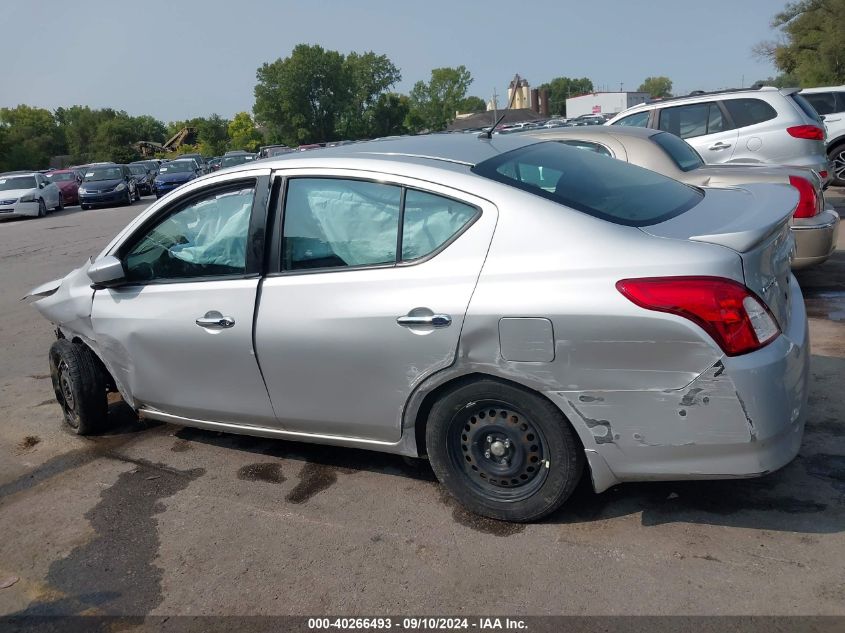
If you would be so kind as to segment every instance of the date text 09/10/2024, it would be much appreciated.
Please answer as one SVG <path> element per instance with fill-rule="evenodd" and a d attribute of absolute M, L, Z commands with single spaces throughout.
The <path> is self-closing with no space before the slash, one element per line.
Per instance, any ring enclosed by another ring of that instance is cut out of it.
<path fill-rule="evenodd" d="M 327 630 L 331 629 L 346 630 L 391 630 L 395 628 L 401 630 L 522 630 L 528 628 L 524 620 L 498 617 L 465 618 L 431 617 L 407 617 L 400 620 L 387 617 L 358 617 L 354 618 L 309 618 L 307 622 L 308 630 Z"/>

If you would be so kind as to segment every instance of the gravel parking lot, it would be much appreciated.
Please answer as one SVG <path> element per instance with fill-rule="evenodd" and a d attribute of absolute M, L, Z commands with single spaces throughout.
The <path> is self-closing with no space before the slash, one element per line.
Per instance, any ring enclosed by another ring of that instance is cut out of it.
<path fill-rule="evenodd" d="M 800 456 L 780 472 L 758 480 L 622 485 L 596 496 L 584 483 L 563 509 L 539 525 L 506 524 L 472 516 L 447 498 L 425 463 L 413 464 L 389 455 L 229 435 L 137 421 L 118 399 L 110 404 L 114 425 L 108 436 L 81 438 L 64 431 L 49 379 L 46 354 L 53 336 L 48 323 L 20 299 L 31 287 L 64 274 L 97 251 L 152 199 L 128 207 L 82 211 L 77 206 L 43 219 L 0 223 L 0 258 L 2 262 L 0 343 L 5 351 L 0 366 L 0 588 L 0 614 L 369 614 L 845 614 L 845 263 L 845 230 L 835 256 L 823 266 L 800 275 L 809 313 L 813 355 L 809 420 Z M 831 191 L 828 198 L 845 215 L 845 190 Z"/>

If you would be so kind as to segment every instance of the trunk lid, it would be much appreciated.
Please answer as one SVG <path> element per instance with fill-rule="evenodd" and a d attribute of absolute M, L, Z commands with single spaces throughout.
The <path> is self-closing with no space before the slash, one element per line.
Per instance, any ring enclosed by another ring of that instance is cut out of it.
<path fill-rule="evenodd" d="M 775 317 L 782 330 L 788 326 L 790 265 L 795 246 L 793 236 L 789 229 L 790 221 L 798 202 L 798 191 L 789 185 L 769 184 L 752 184 L 730 189 L 706 189 L 704 199 L 690 210 L 665 222 L 640 228 L 643 232 L 657 237 L 689 240 L 719 245 L 737 251 L 742 261 L 743 275 L 746 286 L 763 299 Z"/>

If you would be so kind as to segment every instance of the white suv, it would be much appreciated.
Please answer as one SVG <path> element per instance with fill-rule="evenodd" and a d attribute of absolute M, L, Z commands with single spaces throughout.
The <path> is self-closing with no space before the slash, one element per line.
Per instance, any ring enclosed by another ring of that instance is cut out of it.
<path fill-rule="evenodd" d="M 822 120 L 809 103 L 798 93 L 799 89 L 778 89 L 771 86 L 757 89 L 734 90 L 692 94 L 687 96 L 664 99 L 634 106 L 616 115 L 606 125 L 638 126 L 663 130 L 684 138 L 699 152 L 706 163 L 773 163 L 813 168 L 825 184 L 829 181 L 828 162 L 825 147 L 825 130 Z"/>
<path fill-rule="evenodd" d="M 801 91 L 801 95 L 807 100 L 822 117 L 827 129 L 827 149 L 833 184 L 840 186 L 845 186 L 845 85 L 840 86 L 809 88 Z"/>

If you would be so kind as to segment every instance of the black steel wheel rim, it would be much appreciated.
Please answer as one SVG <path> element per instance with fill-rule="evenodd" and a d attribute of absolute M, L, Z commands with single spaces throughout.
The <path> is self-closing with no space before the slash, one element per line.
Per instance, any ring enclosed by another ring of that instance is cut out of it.
<path fill-rule="evenodd" d="M 73 390 L 71 377 L 69 376 L 68 367 L 65 361 L 61 360 L 58 366 L 58 379 L 61 398 L 61 404 L 65 418 L 68 424 L 75 428 L 79 425 L 76 417 L 76 404 Z"/>
<path fill-rule="evenodd" d="M 449 426 L 447 441 L 448 454 L 453 466 L 464 475 L 471 488 L 491 500 L 517 502 L 532 496 L 544 483 L 548 474 L 548 445 L 539 427 L 524 413 L 509 403 L 496 400 L 487 400 L 469 403 L 454 415 Z"/>

